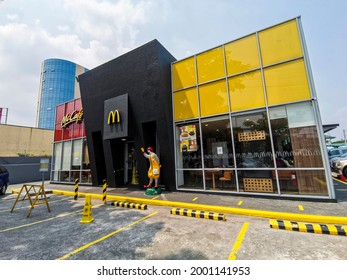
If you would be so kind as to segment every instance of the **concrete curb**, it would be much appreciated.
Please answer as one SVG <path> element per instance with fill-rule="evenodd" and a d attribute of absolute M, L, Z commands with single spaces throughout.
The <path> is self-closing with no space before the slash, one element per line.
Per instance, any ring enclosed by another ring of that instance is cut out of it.
<path fill-rule="evenodd" d="M 279 229 L 292 231 L 305 232 L 320 234 L 327 234 L 334 235 L 347 236 L 347 226 L 334 225 L 322 224 L 310 224 L 306 223 L 289 221 L 279 220 L 275 220 L 271 219 L 270 222 L 270 227 L 275 229 Z"/>
<path fill-rule="evenodd" d="M 200 218 L 209 219 L 221 221 L 226 221 L 226 218 L 224 214 L 210 212 L 201 210 L 197 210 L 182 208 L 172 208 L 171 210 L 171 214 L 176 215 L 186 216 L 189 217 Z"/>
<path fill-rule="evenodd" d="M 188 208 L 207 211 L 229 214 L 251 216 L 273 219 L 284 220 L 290 220 L 303 222 L 335 224 L 340 224 L 347 225 L 347 217 L 337 216 L 325 216 L 305 214 L 300 214 L 281 212 L 274 212 L 270 211 L 249 209 L 235 208 L 223 206 L 217 206 L 201 204 L 190 203 L 170 201 L 158 200 L 120 196 L 107 195 L 107 200 L 111 200 L 131 202 L 136 203 L 153 205 L 160 206 L 174 207 L 181 208 Z M 52 192 L 53 194 L 62 195 L 73 196 L 76 194 L 73 192 L 57 190 L 53 190 Z M 86 195 L 91 195 L 92 198 L 102 200 L 102 194 L 83 193 L 79 193 L 78 196 L 83 197 Z"/>
<path fill-rule="evenodd" d="M 136 209 L 143 210 L 147 210 L 147 205 L 145 204 L 141 204 L 128 202 L 120 201 L 116 201 L 111 203 L 112 206 L 116 206 L 120 207 Z"/>

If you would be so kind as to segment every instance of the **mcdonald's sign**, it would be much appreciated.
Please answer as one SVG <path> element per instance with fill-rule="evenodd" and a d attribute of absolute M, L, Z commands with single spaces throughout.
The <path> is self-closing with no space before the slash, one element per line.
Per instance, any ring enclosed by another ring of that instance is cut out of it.
<path fill-rule="evenodd" d="M 70 114 L 64 115 L 61 121 L 61 127 L 64 128 L 68 126 L 69 125 L 74 122 L 77 123 L 82 122 L 83 118 L 83 109 L 79 109 L 81 110 L 75 110 Z"/>
<path fill-rule="evenodd" d="M 117 110 L 110 111 L 108 115 L 107 123 L 110 125 L 116 123 L 120 123 L 121 117 L 120 119 L 120 114 L 119 110 L 115 109 Z"/>
<path fill-rule="evenodd" d="M 103 116 L 104 114 L 103 123 L 103 140 L 111 139 L 124 138 L 128 137 L 128 94 L 121 95 L 111 98 L 104 101 L 104 107 Z"/>

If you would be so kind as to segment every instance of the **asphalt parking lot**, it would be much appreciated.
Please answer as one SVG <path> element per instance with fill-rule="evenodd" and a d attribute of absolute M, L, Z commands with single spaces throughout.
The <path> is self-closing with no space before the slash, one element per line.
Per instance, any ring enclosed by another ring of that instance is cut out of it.
<path fill-rule="evenodd" d="M 147 210 L 131 209 L 122 207 L 112 206 L 110 200 L 104 205 L 100 199 L 92 199 L 92 211 L 93 223 L 81 224 L 85 198 L 80 196 L 76 201 L 73 196 L 50 193 L 48 201 L 51 211 L 50 213 L 45 205 L 39 205 L 34 207 L 29 218 L 26 217 L 30 209 L 29 200 L 19 201 L 11 213 L 17 194 L 9 194 L 0 198 L 0 237 L 1 243 L 0 260 L 55 260 L 59 259 L 80 260 L 234 260 L 347 260 L 347 236 L 281 230 L 270 228 L 269 218 L 246 215 L 225 214 L 226 221 L 189 217 L 171 214 L 171 207 L 148 204 Z M 347 205 L 344 199 L 347 189 L 347 185 L 334 181 L 341 197 L 338 203 L 286 201 L 239 197 L 209 196 L 190 193 L 181 194 L 169 193 L 147 199 L 169 201 L 174 198 L 191 204 L 210 203 L 217 199 L 219 204 L 252 209 L 265 209 L 271 211 L 282 206 L 281 210 L 301 214 L 333 215 L 346 217 Z M 58 188 L 58 186 L 47 185 L 46 190 Z M 82 188 L 82 191 L 94 191 L 96 188 Z M 124 191 L 126 195 L 135 195 L 130 192 Z"/>

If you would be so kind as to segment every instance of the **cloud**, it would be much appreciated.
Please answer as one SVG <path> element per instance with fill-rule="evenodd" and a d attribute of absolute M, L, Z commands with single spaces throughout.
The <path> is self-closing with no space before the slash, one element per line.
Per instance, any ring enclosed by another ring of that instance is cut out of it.
<path fill-rule="evenodd" d="M 17 20 L 18 19 L 18 15 L 16 14 L 8 14 L 7 13 L 6 18 L 12 21 Z"/>
<path fill-rule="evenodd" d="M 146 1 L 138 1 L 122 0 L 115 3 L 107 1 L 100 1 L 92 0 L 88 1 L 78 0 L 68 0 L 64 1 L 64 9 L 70 13 L 76 24 L 72 27 L 79 36 L 83 43 L 90 43 L 90 41 L 99 42 L 108 47 L 110 52 L 115 56 L 128 51 L 136 46 L 136 40 L 140 27 L 147 22 L 146 13 L 149 8 L 150 2 Z"/>
<path fill-rule="evenodd" d="M 8 22 L 0 26 L 0 76 L 4 78 L 0 90 L 1 106 L 9 108 L 8 123 L 30 126 L 35 126 L 41 63 L 48 58 L 59 58 L 69 60 L 88 68 L 93 68 L 126 52 L 137 46 L 136 42 L 139 31 L 139 27 L 146 23 L 146 11 L 150 2 L 146 1 L 136 1 L 122 0 L 115 3 L 108 1 L 99 1 L 93 0 L 87 1 L 75 0 L 63 1 L 65 12 L 70 20 L 61 24 L 57 24 L 55 29 L 46 24 L 48 20 L 37 15 L 30 21 L 25 22 L 14 13 L 6 15 Z"/>

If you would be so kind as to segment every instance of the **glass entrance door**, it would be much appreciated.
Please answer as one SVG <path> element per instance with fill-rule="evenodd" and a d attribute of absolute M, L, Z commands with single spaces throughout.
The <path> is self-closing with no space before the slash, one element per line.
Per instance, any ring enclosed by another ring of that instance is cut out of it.
<path fill-rule="evenodd" d="M 134 142 L 126 142 L 124 151 L 125 153 L 124 174 L 124 180 L 125 184 L 138 184 L 137 175 L 137 163 L 136 158 L 135 147 Z"/>

